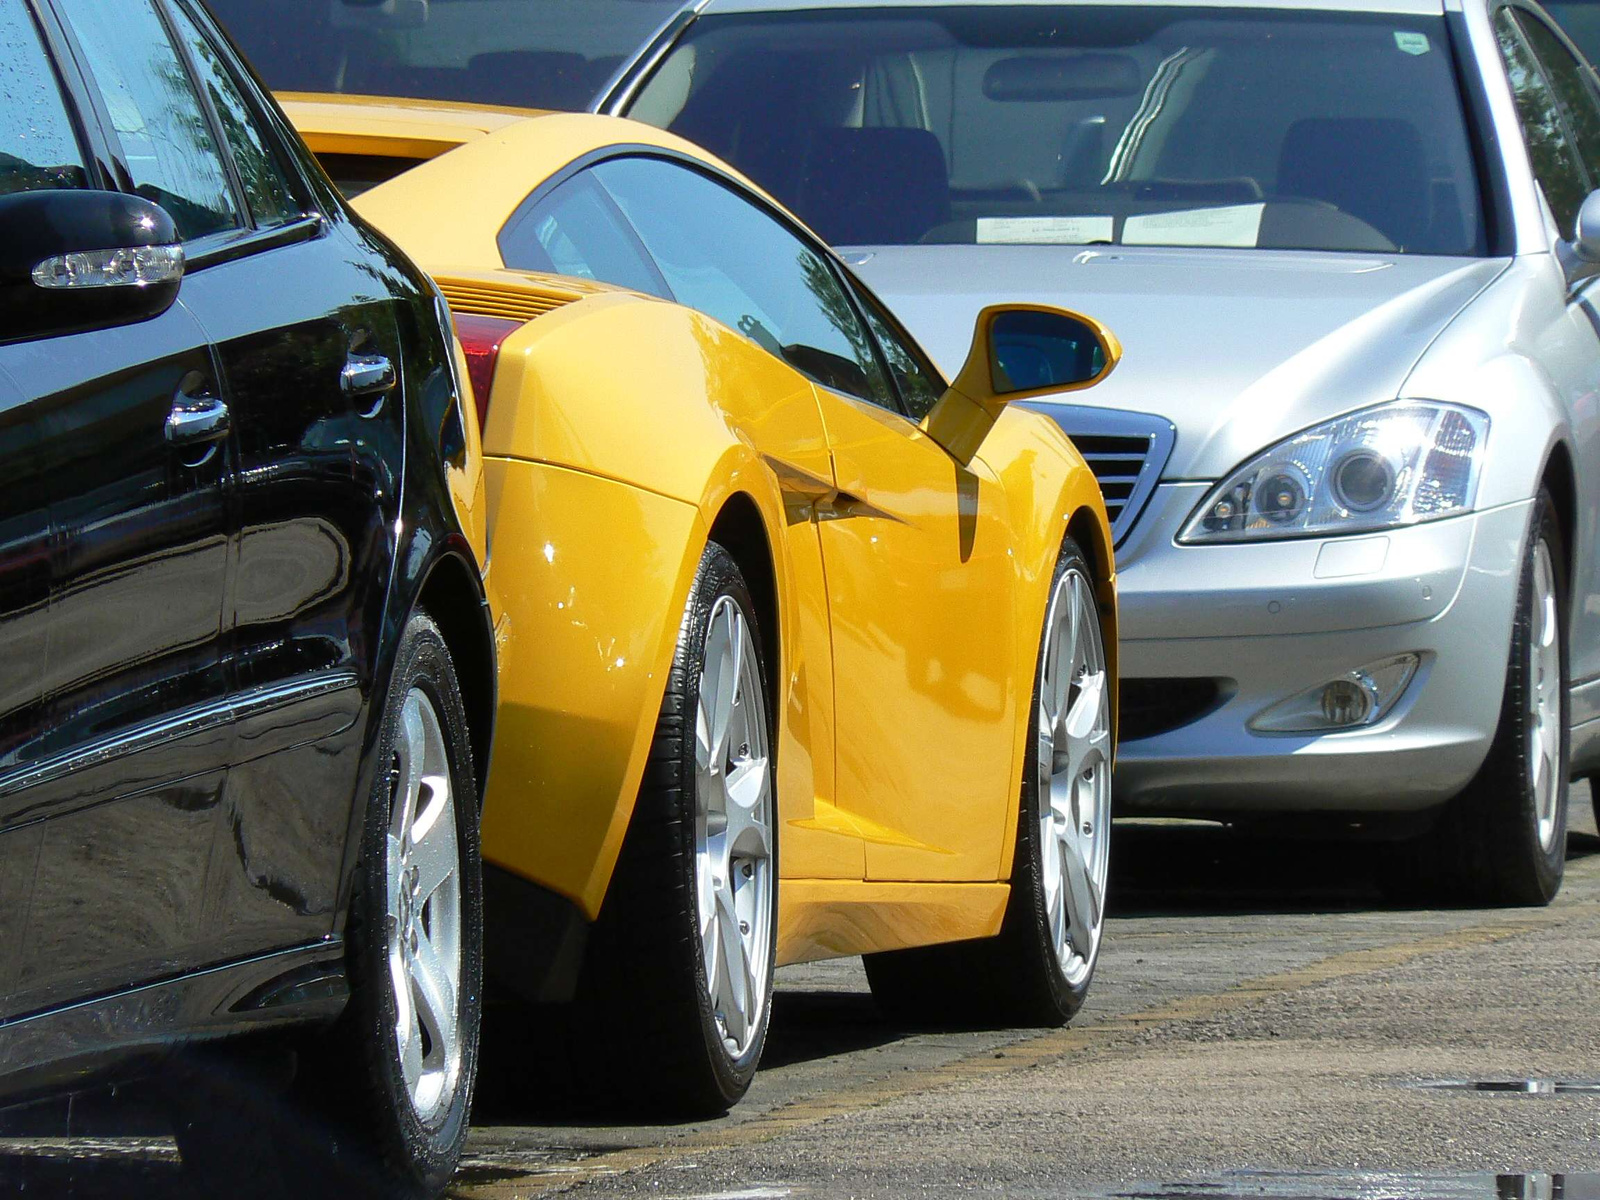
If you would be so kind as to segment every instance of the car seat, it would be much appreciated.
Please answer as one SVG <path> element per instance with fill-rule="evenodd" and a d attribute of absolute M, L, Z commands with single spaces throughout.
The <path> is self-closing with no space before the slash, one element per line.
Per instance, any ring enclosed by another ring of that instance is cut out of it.
<path fill-rule="evenodd" d="M 1289 128 L 1280 153 L 1276 191 L 1277 197 L 1321 200 L 1375 228 L 1397 247 L 1408 250 L 1426 249 L 1433 205 L 1427 159 L 1421 134 L 1412 123 L 1396 118 L 1308 118 L 1295 121 Z"/>
<path fill-rule="evenodd" d="M 942 146 L 933 132 L 917 128 L 825 128 L 813 132 L 804 177 L 797 204 L 798 211 L 829 244 L 912 244 L 931 229 L 950 220 L 951 210 L 948 174 Z"/>

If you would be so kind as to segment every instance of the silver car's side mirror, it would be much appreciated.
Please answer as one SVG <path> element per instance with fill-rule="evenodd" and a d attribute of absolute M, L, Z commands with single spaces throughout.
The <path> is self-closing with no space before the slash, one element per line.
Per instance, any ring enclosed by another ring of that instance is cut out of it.
<path fill-rule="evenodd" d="M 1588 194 L 1580 207 L 1576 220 L 1573 241 L 1558 241 L 1557 252 L 1569 285 L 1600 274 L 1600 189 Z"/>

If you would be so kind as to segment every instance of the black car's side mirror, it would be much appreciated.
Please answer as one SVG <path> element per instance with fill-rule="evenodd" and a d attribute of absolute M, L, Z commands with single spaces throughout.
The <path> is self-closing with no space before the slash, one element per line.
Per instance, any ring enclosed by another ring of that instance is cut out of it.
<path fill-rule="evenodd" d="M 139 322 L 162 314 L 176 301 L 186 258 L 172 219 L 160 206 L 139 197 L 117 192 L 65 189 L 33 191 L 0 197 L 0 341 L 12 341 Z"/>

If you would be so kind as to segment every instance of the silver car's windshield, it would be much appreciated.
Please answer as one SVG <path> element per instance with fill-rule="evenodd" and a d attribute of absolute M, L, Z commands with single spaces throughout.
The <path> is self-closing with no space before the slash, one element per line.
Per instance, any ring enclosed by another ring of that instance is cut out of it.
<path fill-rule="evenodd" d="M 629 54 L 654 33 L 677 9 L 677 0 L 394 0 L 377 4 L 365 0 L 209 0 L 211 8 L 270 87 L 276 90 L 369 94 L 538 108 L 583 109 Z"/>
<path fill-rule="evenodd" d="M 1158 244 L 1451 254 L 1481 254 L 1484 240 L 1479 193 L 1447 27 L 1440 18 L 1323 11 L 1161 7 L 987 5 L 709 14 L 698 19 L 639 91 L 627 114 L 685 135 L 724 156 L 778 196 L 833 244 L 985 243 Z"/>

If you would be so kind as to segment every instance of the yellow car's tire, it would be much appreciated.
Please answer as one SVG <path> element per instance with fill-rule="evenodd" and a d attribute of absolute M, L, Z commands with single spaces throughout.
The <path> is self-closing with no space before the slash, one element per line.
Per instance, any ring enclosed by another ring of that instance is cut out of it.
<path fill-rule="evenodd" d="M 738 566 L 725 549 L 712 543 L 703 556 L 686 608 L 644 779 L 620 857 L 591 935 L 568 1028 L 588 1030 L 571 1070 L 579 1091 L 610 1109 L 676 1117 L 701 1117 L 724 1112 L 746 1092 L 759 1060 L 769 1022 L 776 945 L 777 829 L 767 665 L 754 602 Z"/>
<path fill-rule="evenodd" d="M 1098 955 L 1109 866 L 1111 742 L 1109 673 L 1100 627 L 1094 577 L 1082 551 L 1070 536 L 1064 541 L 1053 576 L 1031 713 L 1009 902 L 1000 933 L 993 938 L 867 955 L 864 960 L 874 997 L 889 1019 L 912 1025 L 1061 1025 L 1075 1015 L 1087 996 Z"/>

